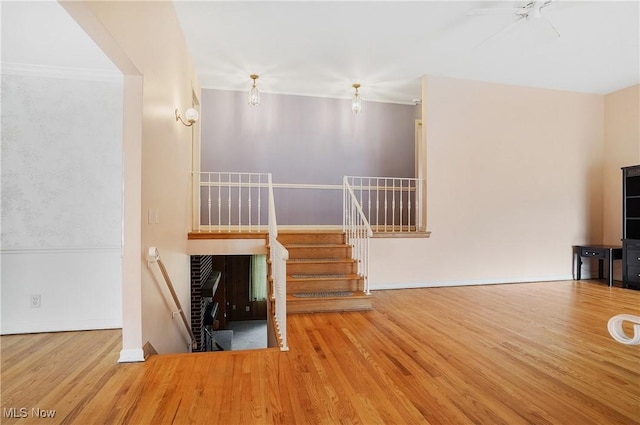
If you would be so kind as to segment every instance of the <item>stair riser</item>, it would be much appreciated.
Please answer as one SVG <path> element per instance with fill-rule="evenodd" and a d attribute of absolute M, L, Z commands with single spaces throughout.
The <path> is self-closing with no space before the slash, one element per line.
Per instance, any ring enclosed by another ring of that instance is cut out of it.
<path fill-rule="evenodd" d="M 356 273 L 356 264 L 352 262 L 319 263 L 293 262 L 287 262 L 287 275 L 298 274 L 345 274 Z"/>
<path fill-rule="evenodd" d="M 303 281 L 291 280 L 287 280 L 287 293 L 291 294 L 298 293 L 321 292 L 332 292 L 347 291 L 351 292 L 363 290 L 363 284 L 361 280 L 353 279 L 350 280 L 346 279 L 336 280 Z"/>
<path fill-rule="evenodd" d="M 289 259 L 302 258 L 351 258 L 351 247 L 344 245 L 345 246 L 333 247 L 316 247 L 312 246 L 306 247 L 288 247 L 289 255 Z"/>
<path fill-rule="evenodd" d="M 342 299 L 330 299 L 314 298 L 306 299 L 302 298 L 294 300 L 289 300 L 287 303 L 287 314 L 321 312 L 346 311 L 351 311 L 372 310 L 372 302 L 371 298 L 350 298 L 346 297 Z"/>
<path fill-rule="evenodd" d="M 343 233 L 279 233 L 278 237 L 278 241 L 284 245 L 291 244 L 307 244 L 311 243 L 322 244 L 341 244 L 345 243 L 345 238 Z"/>

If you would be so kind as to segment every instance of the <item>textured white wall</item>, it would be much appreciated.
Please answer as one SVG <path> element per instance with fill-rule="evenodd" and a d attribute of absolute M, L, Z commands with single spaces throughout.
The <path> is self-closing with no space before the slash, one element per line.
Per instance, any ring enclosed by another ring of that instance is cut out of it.
<path fill-rule="evenodd" d="M 120 252 L 122 228 L 122 81 L 81 81 L 62 78 L 24 76 L 3 74 L 2 79 L 2 252 L 2 333 L 13 333 L 121 327 L 121 295 L 122 285 Z M 42 294 L 42 306 L 38 309 L 30 308 L 31 294 Z"/>

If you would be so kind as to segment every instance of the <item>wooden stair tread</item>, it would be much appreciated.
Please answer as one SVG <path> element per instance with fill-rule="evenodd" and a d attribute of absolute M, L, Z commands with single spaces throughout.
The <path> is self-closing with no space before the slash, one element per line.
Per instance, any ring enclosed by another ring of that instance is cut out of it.
<path fill-rule="evenodd" d="M 311 273 L 299 273 L 292 275 L 287 275 L 287 280 L 296 281 L 314 281 L 337 280 L 356 280 L 363 278 L 359 275 L 354 273 L 342 274 L 319 273 L 315 274 Z"/>
<path fill-rule="evenodd" d="M 372 298 L 372 295 L 368 295 L 361 291 L 349 291 L 353 293 L 350 295 L 329 296 L 315 297 L 296 297 L 292 294 L 287 294 L 287 301 L 298 301 L 303 300 L 301 301 L 312 300 L 331 300 L 361 298 Z M 327 292 L 327 291 L 317 291 L 320 292 Z M 333 291 L 328 291 L 329 293 Z"/>
<path fill-rule="evenodd" d="M 285 245 L 288 248 L 340 248 L 349 247 L 349 244 L 339 243 L 289 243 Z"/>
<path fill-rule="evenodd" d="M 312 263 L 351 263 L 355 261 L 350 258 L 341 258 L 335 257 L 337 258 L 295 258 L 286 260 L 290 262 L 303 263 L 307 262 Z"/>
<path fill-rule="evenodd" d="M 362 291 L 353 291 L 353 295 L 332 297 L 328 296 L 318 297 L 296 297 L 291 294 L 287 294 L 287 313 L 291 314 L 323 312 L 360 311 L 372 310 L 372 296 L 364 294 Z"/>
<path fill-rule="evenodd" d="M 363 293 L 364 278 L 357 273 L 357 262 L 351 258 L 352 247 L 345 243 L 345 234 L 340 231 L 305 231 L 297 232 L 281 232 L 278 237 L 279 242 L 289 251 L 289 258 L 287 262 L 287 313 L 296 313 L 328 312 L 333 311 L 360 311 L 372 309 L 372 297 Z M 334 296 L 330 294 L 341 292 L 344 294 Z M 294 296 L 294 294 L 306 294 L 307 296 Z"/>

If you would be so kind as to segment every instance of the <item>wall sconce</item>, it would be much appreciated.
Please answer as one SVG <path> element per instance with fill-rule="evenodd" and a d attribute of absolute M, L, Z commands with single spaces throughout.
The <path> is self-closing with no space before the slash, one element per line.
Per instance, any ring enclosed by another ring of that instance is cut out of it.
<path fill-rule="evenodd" d="M 176 121 L 179 121 L 184 125 L 189 127 L 193 125 L 199 118 L 199 114 L 197 110 L 193 108 L 190 108 L 185 111 L 185 115 L 186 123 L 183 119 L 178 109 L 175 110 L 175 115 Z"/>
<path fill-rule="evenodd" d="M 252 87 L 249 92 L 248 99 L 248 104 L 251 106 L 256 106 L 260 104 L 260 94 L 256 86 L 256 81 L 259 77 L 258 75 L 254 74 L 250 75 L 250 77 L 253 81 L 253 83 Z"/>
<path fill-rule="evenodd" d="M 362 109 L 362 100 L 358 92 L 360 85 L 359 83 L 355 83 L 351 86 L 356 90 L 352 99 L 352 103 L 351 107 L 354 114 L 358 114 Z"/>

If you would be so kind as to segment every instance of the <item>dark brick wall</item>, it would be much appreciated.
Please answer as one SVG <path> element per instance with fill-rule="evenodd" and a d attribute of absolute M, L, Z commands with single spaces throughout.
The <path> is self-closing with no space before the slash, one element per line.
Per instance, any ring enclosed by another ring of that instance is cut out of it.
<path fill-rule="evenodd" d="M 210 277 L 212 270 L 212 256 L 208 255 L 196 255 L 191 257 L 191 327 L 196 339 L 197 349 L 193 351 L 203 351 L 204 339 L 204 329 L 202 325 L 202 318 L 204 313 L 205 305 L 204 301 L 201 297 L 201 285 Z"/>

